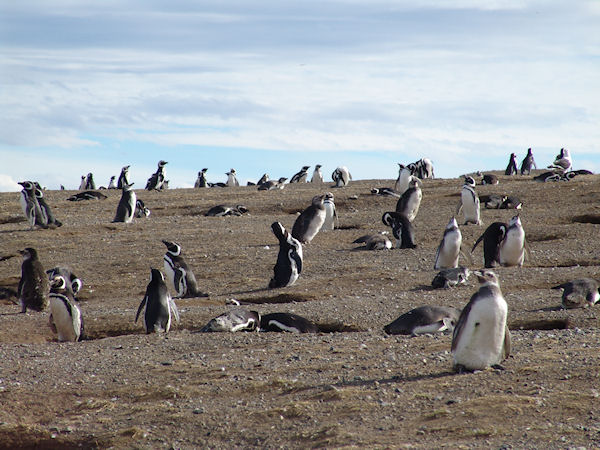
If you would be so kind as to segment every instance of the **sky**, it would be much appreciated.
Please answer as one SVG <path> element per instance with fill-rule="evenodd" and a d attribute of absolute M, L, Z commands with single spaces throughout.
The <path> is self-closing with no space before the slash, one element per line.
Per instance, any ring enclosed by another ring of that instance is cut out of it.
<path fill-rule="evenodd" d="M 398 173 L 398 163 L 410 163 L 427 156 L 433 161 L 437 177 L 449 178 L 477 170 L 504 170 L 513 151 L 521 161 L 530 146 L 539 168 L 550 164 L 562 146 L 571 150 L 575 168 L 600 172 L 600 1 L 526 0 L 327 0 L 292 2 L 281 0 L 228 1 L 156 0 L 30 0 L 0 2 L 0 191 L 20 190 L 17 181 L 36 180 L 50 189 L 77 189 L 81 175 L 93 172 L 97 185 L 104 185 L 126 165 L 131 165 L 130 177 L 141 189 L 161 158 L 166 160 L 170 187 L 192 187 L 199 170 L 206 167 L 209 182 L 226 181 L 225 172 L 234 167 L 242 184 L 268 173 L 271 178 L 290 177 L 304 165 L 322 164 L 326 179 L 337 166 L 346 165 L 355 179 L 394 179 Z"/>

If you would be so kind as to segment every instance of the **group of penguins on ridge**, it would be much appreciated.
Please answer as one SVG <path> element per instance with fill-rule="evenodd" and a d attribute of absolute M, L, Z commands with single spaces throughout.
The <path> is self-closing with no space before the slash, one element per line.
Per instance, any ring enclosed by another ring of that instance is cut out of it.
<path fill-rule="evenodd" d="M 525 255 L 525 234 L 519 216 L 515 215 L 508 223 L 493 222 L 476 241 L 471 252 L 483 241 L 484 269 L 471 272 L 468 268 L 457 265 L 461 252 L 462 236 L 455 217 L 450 219 L 436 253 L 434 269 L 440 270 L 431 283 L 434 288 L 449 288 L 466 282 L 473 272 L 481 285 L 463 309 L 427 305 L 410 310 L 383 328 L 387 334 L 415 334 L 453 331 L 451 348 L 454 368 L 458 371 L 497 367 L 510 353 L 510 334 L 507 324 L 508 306 L 502 295 L 496 274 L 489 269 L 498 264 L 502 266 L 522 266 Z M 50 326 L 58 335 L 58 341 L 77 341 L 84 338 L 83 318 L 76 297 L 83 282 L 66 267 L 58 267 L 44 271 L 35 249 L 29 247 L 19 252 L 23 255 L 22 272 L 17 294 L 23 314 L 29 309 L 40 312 L 50 305 Z M 179 313 L 168 286 L 176 292 L 176 298 L 208 296 L 199 290 L 196 278 L 182 256 L 181 246 L 175 242 L 162 240 L 167 249 L 163 259 L 167 282 L 161 270 L 152 268 L 150 280 L 136 314 L 135 323 L 144 309 L 144 324 L 146 332 L 169 332 L 173 316 L 179 322 Z M 312 198 L 311 205 L 298 216 L 290 234 L 279 221 L 270 226 L 279 243 L 279 251 L 268 288 L 278 288 L 293 285 L 302 273 L 303 258 L 302 245 L 310 242 L 320 230 L 334 230 L 337 218 L 333 195 L 329 192 Z M 412 224 L 418 212 L 422 196 L 422 178 L 433 178 L 433 165 L 429 159 L 425 158 L 400 168 L 394 188 L 373 189 L 372 193 L 399 197 L 394 211 L 384 212 L 381 222 L 391 227 L 397 248 L 416 248 Z M 266 331 L 319 332 L 318 325 L 303 317 L 289 313 L 261 314 L 240 308 L 235 308 L 209 321 L 200 331 Z M 552 288 L 563 289 L 562 306 L 568 308 L 593 306 L 600 298 L 599 284 L 594 280 L 585 278 L 567 282 Z M 465 224 L 481 225 L 479 197 L 475 191 L 476 183 L 473 177 L 466 175 L 456 213 L 463 212 Z M 356 240 L 370 250 L 389 249 L 393 246 L 384 234 L 364 236 Z M 25 215 L 29 218 L 26 199 L 31 193 L 39 201 L 39 183 L 26 181 L 21 183 L 23 187 L 21 201 Z M 552 166 L 557 174 L 567 174 L 571 166 L 568 150 L 562 149 Z M 530 148 L 521 168 L 521 173 L 529 172 L 535 163 Z M 515 168 L 516 155 L 512 154 L 506 173 Z M 484 176 L 481 183 L 498 184 L 498 179 Z M 520 209 L 522 203 L 516 202 L 509 207 Z M 131 183 L 124 182 L 124 193 Z M 166 162 L 160 161 L 159 171 L 163 168 Z M 344 185 L 352 178 L 348 175 Z"/>

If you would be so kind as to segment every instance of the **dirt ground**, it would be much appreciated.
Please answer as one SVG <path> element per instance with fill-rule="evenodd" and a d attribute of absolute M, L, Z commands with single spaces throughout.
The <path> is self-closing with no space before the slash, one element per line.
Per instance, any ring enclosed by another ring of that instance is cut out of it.
<path fill-rule="evenodd" d="M 16 251 L 30 246 L 37 249 L 45 269 L 66 264 L 85 282 L 79 298 L 89 340 L 77 343 L 58 343 L 48 325 L 48 312 L 21 314 L 11 299 L 0 300 L 0 448 L 200 448 L 411 448 L 456 447 L 537 448 L 600 447 L 600 308 L 560 310 L 560 292 L 550 287 L 578 277 L 600 277 L 600 176 L 583 176 L 561 183 L 535 183 L 531 177 L 501 177 L 498 186 L 478 186 L 478 194 L 501 193 L 518 195 L 524 204 L 521 216 L 531 253 L 523 268 L 496 268 L 508 306 L 514 349 L 504 368 L 459 375 L 453 373 L 450 349 L 451 335 L 386 336 L 382 327 L 410 309 L 425 304 L 463 307 L 477 288 L 475 277 L 456 289 L 431 290 L 434 256 L 446 224 L 455 211 L 462 183 L 460 179 L 424 180 L 422 205 L 415 221 L 417 246 L 415 250 L 360 251 L 352 241 L 363 234 L 386 230 L 380 219 L 384 211 L 394 210 L 396 199 L 371 195 L 370 188 L 393 186 L 393 180 L 361 180 L 339 189 L 308 184 L 287 186 L 281 191 L 258 191 L 252 187 L 136 192 L 151 210 L 151 217 L 129 224 L 111 223 L 121 192 L 108 190 L 106 201 L 68 202 L 69 191 L 49 191 L 45 194 L 63 227 L 30 231 L 19 208 L 18 193 L 0 193 L 0 287 L 17 288 L 22 260 Z M 177 299 L 182 319 L 167 336 L 146 335 L 134 318 L 149 279 L 151 267 L 161 268 L 165 248 L 160 239 L 177 240 L 208 298 Z M 304 249 L 304 270 L 294 286 L 266 291 L 279 248 L 269 225 L 277 219 L 290 229 L 298 212 L 308 206 L 313 195 L 333 191 L 339 216 L 338 230 L 320 233 Z M 307 335 L 284 333 L 198 333 L 209 319 L 231 308 L 225 302 L 233 298 L 260 312 L 294 312 L 319 323 L 322 333 Z M 488 224 L 498 220 L 508 221 L 515 211 L 482 209 L 483 226 L 461 225 L 465 255 Z M 240 217 L 208 218 L 203 213 L 216 204 L 245 205 L 251 213 Z M 473 269 L 484 266 L 481 246 L 461 263 Z"/>

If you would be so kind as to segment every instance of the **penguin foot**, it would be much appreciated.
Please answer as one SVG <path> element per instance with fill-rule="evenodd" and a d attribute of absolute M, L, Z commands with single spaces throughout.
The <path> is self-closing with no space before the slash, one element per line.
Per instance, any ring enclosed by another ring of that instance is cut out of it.
<path fill-rule="evenodd" d="M 456 373 L 458 374 L 469 373 L 473 372 L 473 371 L 466 368 L 467 367 L 461 364 L 455 364 L 453 368 Z"/>
<path fill-rule="evenodd" d="M 499 364 L 495 364 L 490 367 L 496 370 L 500 370 L 503 371 L 507 369 L 501 365 Z"/>

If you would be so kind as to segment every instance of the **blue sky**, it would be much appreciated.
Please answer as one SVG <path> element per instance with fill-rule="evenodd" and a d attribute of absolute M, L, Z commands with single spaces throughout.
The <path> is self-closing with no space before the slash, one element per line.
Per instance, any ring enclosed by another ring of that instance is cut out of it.
<path fill-rule="evenodd" d="M 283 1 L 128 1 L 34 0 L 0 3 L 0 190 L 17 190 L 16 180 L 35 179 L 50 188 L 76 188 L 81 175 L 92 171 L 98 184 L 104 184 L 125 165 L 130 163 L 132 179 L 142 188 L 160 158 L 169 161 L 166 172 L 172 187 L 191 187 L 200 168 L 208 167 L 209 181 L 225 181 L 225 171 L 234 166 L 242 181 L 258 179 L 265 171 L 273 178 L 290 176 L 304 165 L 322 164 L 327 177 L 337 165 L 347 165 L 356 179 L 397 177 L 397 162 L 411 162 L 425 156 L 433 159 L 437 177 L 454 177 L 470 171 L 504 168 L 512 151 L 522 158 L 531 146 L 539 167 L 549 164 L 562 146 L 571 149 L 575 168 L 600 169 L 600 1 L 507 0 L 407 1 L 350 0 L 289 2 Z"/>

